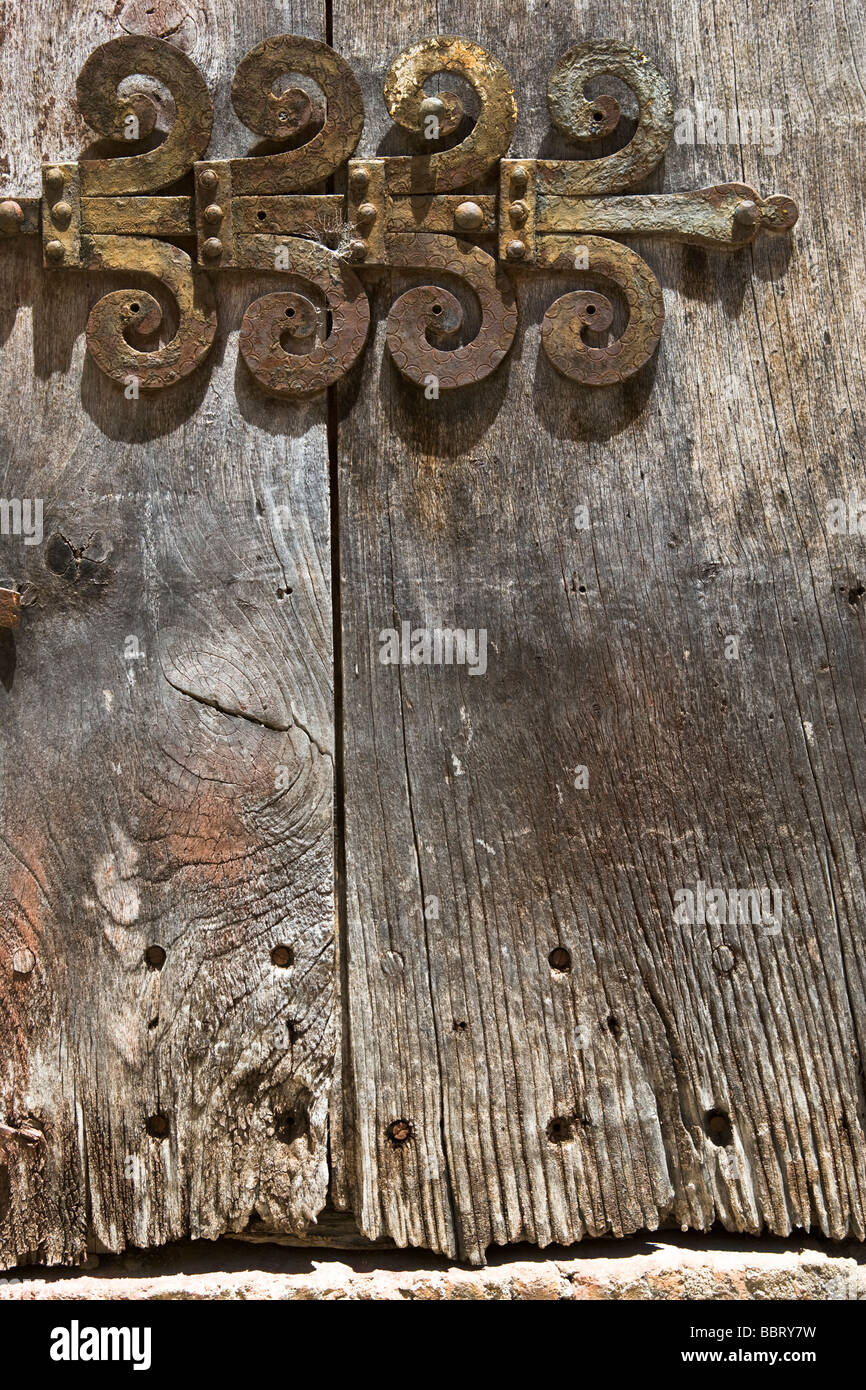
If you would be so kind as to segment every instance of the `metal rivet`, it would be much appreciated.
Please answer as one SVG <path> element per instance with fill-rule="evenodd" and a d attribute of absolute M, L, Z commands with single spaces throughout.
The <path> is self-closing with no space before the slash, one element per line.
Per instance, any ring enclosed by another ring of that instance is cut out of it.
<path fill-rule="evenodd" d="M 0 205 L 0 232 L 9 233 L 16 232 L 24 221 L 24 213 L 19 204 L 13 200 L 4 200 Z"/>
<path fill-rule="evenodd" d="M 72 216 L 72 207 L 67 201 L 58 201 L 54 205 L 51 211 L 52 221 L 57 225 L 62 227 L 68 225 Z"/>
<path fill-rule="evenodd" d="M 507 257 L 512 260 L 518 260 L 524 258 L 526 251 L 526 247 L 525 243 L 519 240 L 512 240 L 507 244 L 506 251 Z"/>
<path fill-rule="evenodd" d="M 755 202 L 751 200 L 744 200 L 737 205 L 733 215 L 734 220 L 738 225 L 750 227 L 756 225 L 760 215 L 759 210 Z"/>
<path fill-rule="evenodd" d="M 712 953 L 712 959 L 714 967 L 718 972 L 726 974 L 733 970 L 735 963 L 735 957 L 733 952 L 726 946 L 721 946 L 714 949 Z"/>
<path fill-rule="evenodd" d="M 350 258 L 354 261 L 361 261 L 366 259 L 368 249 L 365 242 L 358 240 L 354 240 L 349 243 L 348 249 Z"/>
<path fill-rule="evenodd" d="M 217 204 L 210 204 L 204 208 L 203 214 L 204 220 L 210 223 L 218 223 L 222 220 L 224 215 L 222 207 Z"/>
<path fill-rule="evenodd" d="M 521 226 L 526 222 L 529 210 L 527 204 L 522 201 L 515 201 L 510 208 L 510 219 L 513 225 L 517 226 Z"/>
<path fill-rule="evenodd" d="M 29 948 L 23 947 L 15 951 L 12 962 L 13 974 L 21 976 L 25 976 L 31 973 L 35 966 L 36 962 L 36 958 L 33 952 Z"/>
<path fill-rule="evenodd" d="M 439 97 L 427 97 L 420 103 L 420 111 L 422 116 L 432 116 L 441 117 L 445 112 L 445 104 Z"/>
<path fill-rule="evenodd" d="M 377 209 L 375 205 L 366 201 L 360 205 L 357 211 L 357 216 L 359 221 L 368 222 L 374 221 L 377 215 Z"/>
<path fill-rule="evenodd" d="M 408 1142 L 413 1136 L 413 1126 L 407 1119 L 399 1119 L 392 1122 L 388 1127 L 387 1132 L 387 1136 L 394 1145 L 402 1145 Z"/>
<path fill-rule="evenodd" d="M 284 945 L 279 945 L 274 947 L 271 953 L 271 960 L 274 965 L 280 968 L 286 968 L 292 965 L 294 958 L 294 953 L 291 947 Z"/>
<path fill-rule="evenodd" d="M 513 192 L 520 194 L 526 189 L 528 181 L 528 175 L 526 169 L 522 166 L 516 166 L 511 173 L 511 187 Z"/>
<path fill-rule="evenodd" d="M 56 193 L 64 187 L 64 175 L 61 169 L 55 167 L 51 167 L 46 171 L 45 178 L 46 187 L 51 191 Z"/>
<path fill-rule="evenodd" d="M 215 171 L 208 169 L 201 174 L 199 182 L 201 187 L 209 192 L 215 189 L 218 183 L 218 177 Z"/>
<path fill-rule="evenodd" d="M 352 188 L 359 191 L 365 189 L 369 183 L 369 175 L 367 171 L 363 169 L 354 169 L 351 174 L 350 181 Z"/>
<path fill-rule="evenodd" d="M 454 215 L 455 224 L 460 228 L 466 230 L 478 230 L 484 223 L 484 214 L 479 205 L 471 201 L 465 201 L 457 206 Z"/>
<path fill-rule="evenodd" d="M 48 259 L 55 262 L 62 261 L 65 253 L 64 248 L 61 242 L 57 240 L 51 240 L 45 246 L 45 254 Z"/>
<path fill-rule="evenodd" d="M 214 259 L 219 257 L 223 251 L 223 244 L 219 238 L 215 237 L 210 237 L 205 240 L 202 247 L 202 251 L 205 257 L 209 259 Z"/>

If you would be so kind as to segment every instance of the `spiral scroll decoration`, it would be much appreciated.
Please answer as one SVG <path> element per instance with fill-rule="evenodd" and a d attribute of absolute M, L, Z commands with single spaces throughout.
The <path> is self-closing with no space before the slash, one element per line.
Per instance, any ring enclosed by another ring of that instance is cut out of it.
<path fill-rule="evenodd" d="M 484 250 L 452 237 L 423 234 L 394 237 L 390 250 L 392 264 L 409 269 L 434 270 L 454 275 L 468 285 L 477 298 L 483 314 L 479 330 L 472 342 L 446 350 L 432 343 L 429 336 L 456 332 L 462 324 L 462 307 L 451 293 L 428 285 L 407 290 L 390 309 L 386 329 L 387 345 L 397 368 L 408 381 L 423 387 L 432 375 L 442 391 L 476 383 L 492 373 L 508 353 L 516 333 L 517 311 L 513 289 L 507 277 L 497 270 L 496 262 Z"/>
<path fill-rule="evenodd" d="M 438 37 L 420 42 L 403 51 L 389 68 L 384 85 L 384 97 L 393 121 L 415 134 L 424 134 L 424 105 L 427 101 L 423 83 L 435 75 L 453 73 L 463 77 L 477 92 L 481 111 L 471 133 L 458 145 L 426 156 L 394 157 L 387 159 L 389 189 L 393 193 L 422 193 L 457 188 L 484 177 L 496 160 L 507 152 L 516 125 L 517 109 L 510 78 L 502 65 L 477 44 L 455 37 Z M 458 94 L 447 91 L 435 99 L 441 108 L 437 118 L 439 137 L 453 133 L 464 113 Z"/>
<path fill-rule="evenodd" d="M 251 373 L 268 393 L 280 398 L 299 398 L 329 387 L 349 371 L 364 347 L 369 325 L 369 305 L 365 291 L 354 273 L 329 249 L 297 237 L 285 240 L 290 253 L 288 271 L 319 289 L 325 298 L 332 321 L 331 331 L 323 341 L 315 337 L 319 317 L 310 299 L 293 291 L 272 293 L 255 300 L 245 311 L 240 334 L 240 351 Z M 300 353 L 288 351 L 282 342 L 287 336 L 297 344 L 309 344 L 308 352 Z"/>
<path fill-rule="evenodd" d="M 326 44 L 316 40 L 290 35 L 281 35 L 266 40 L 246 54 L 237 68 L 232 86 L 232 102 L 238 116 L 247 128 L 264 137 L 279 141 L 302 132 L 311 124 L 313 113 L 308 95 L 301 87 L 291 87 L 277 96 L 272 89 L 279 78 L 295 73 L 312 78 L 324 95 L 327 110 L 323 127 L 297 149 L 231 161 L 233 190 L 236 194 L 285 193 L 301 190 L 327 179 L 354 152 L 365 122 L 362 91 L 348 63 Z"/>
<path fill-rule="evenodd" d="M 616 131 L 621 119 L 620 103 L 611 94 L 587 98 L 584 90 L 589 79 L 610 75 L 623 81 L 636 96 L 638 107 L 638 125 L 631 139 L 620 150 L 599 158 L 569 162 L 565 176 L 559 178 L 559 191 L 569 195 L 610 192 L 632 186 L 650 174 L 664 156 L 673 132 L 673 100 L 669 84 L 642 52 L 618 41 L 600 40 L 583 43 L 569 50 L 555 65 L 548 83 L 548 107 L 553 124 L 566 136 L 578 141 L 596 141 Z"/>
<path fill-rule="evenodd" d="M 117 87 L 126 78 L 141 74 L 160 80 L 170 91 L 175 104 L 176 116 L 165 141 L 151 151 L 99 160 L 80 161 L 82 192 L 90 196 L 142 193 L 160 189 L 182 177 L 207 147 L 212 129 L 213 105 L 205 81 L 195 64 L 173 46 L 158 39 L 128 35 L 107 42 L 93 52 L 80 71 L 77 81 L 78 105 L 88 124 L 106 138 L 124 139 L 124 121 L 130 111 L 130 101 L 121 97 Z M 150 122 L 146 121 L 140 133 L 144 135 Z"/>
<path fill-rule="evenodd" d="M 605 332 L 613 322 L 613 307 L 606 296 L 593 291 L 572 291 L 558 298 L 545 312 L 542 327 L 542 346 L 547 357 L 561 374 L 584 385 L 603 386 L 618 384 L 638 372 L 650 358 L 658 345 L 664 322 L 664 305 L 661 286 L 645 261 L 628 247 L 604 238 L 589 237 L 580 242 L 580 250 L 587 252 L 593 273 L 613 282 L 624 296 L 628 310 L 628 321 L 621 335 L 607 346 L 590 346 L 583 337 L 587 330 Z M 552 269 L 573 270 L 577 247 L 573 245 L 551 250 L 548 263 Z"/>

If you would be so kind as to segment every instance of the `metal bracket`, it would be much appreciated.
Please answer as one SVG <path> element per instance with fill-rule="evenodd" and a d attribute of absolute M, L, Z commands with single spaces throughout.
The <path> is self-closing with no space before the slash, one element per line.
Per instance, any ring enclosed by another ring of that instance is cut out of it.
<path fill-rule="evenodd" d="M 385 338 L 396 367 L 407 380 L 437 392 L 481 381 L 503 361 L 517 332 L 517 307 L 509 270 L 585 271 L 614 284 L 627 309 L 627 323 L 613 342 L 614 304 L 596 289 L 573 290 L 557 299 L 544 315 L 541 345 L 563 375 L 592 387 L 619 383 L 641 369 L 657 347 L 665 316 L 660 284 L 645 261 L 615 237 L 659 236 L 715 249 L 740 250 L 762 232 L 788 232 L 798 218 L 796 203 L 735 183 L 679 193 L 628 193 L 660 164 L 673 133 L 673 102 L 668 84 L 644 54 L 614 39 L 575 46 L 558 61 L 548 83 L 549 115 L 560 132 L 588 147 L 618 130 L 622 111 L 613 95 L 586 97 L 589 79 L 611 75 L 627 85 L 638 103 L 637 127 L 622 148 L 598 158 L 559 160 L 506 158 L 518 117 L 512 85 L 502 64 L 475 43 L 448 35 L 425 39 L 402 52 L 387 70 L 383 94 L 392 119 L 427 149 L 419 154 L 352 160 L 365 121 L 361 90 L 348 64 L 325 43 L 285 34 L 264 41 L 243 58 L 234 77 L 231 102 L 246 127 L 271 143 L 271 152 L 231 160 L 204 161 L 212 123 L 212 98 L 196 65 L 168 42 L 136 36 L 119 37 L 95 50 L 77 78 L 78 103 L 89 124 L 106 138 L 131 139 L 134 154 L 45 166 L 42 197 L 0 201 L 0 239 L 40 235 L 46 269 L 140 272 L 160 282 L 178 303 L 175 337 L 155 349 L 136 348 L 128 339 L 158 330 L 163 312 L 156 298 L 141 290 L 116 290 L 97 301 L 87 322 L 87 348 L 112 380 L 156 390 L 185 378 L 208 355 L 217 328 L 213 275 L 238 270 L 284 273 L 309 284 L 315 300 L 292 289 L 258 298 L 245 311 L 239 340 L 242 356 L 263 389 L 279 397 L 298 398 L 332 385 L 363 353 L 370 307 L 357 273 L 382 266 L 452 276 L 469 288 L 481 308 L 480 328 L 469 343 L 454 342 L 462 323 L 462 305 L 448 290 L 427 284 L 403 293 L 389 311 Z M 149 96 L 121 96 L 119 84 L 139 73 L 156 79 L 172 93 L 176 115 L 164 142 L 149 150 L 140 143 L 155 127 L 156 109 Z M 467 121 L 457 92 L 426 93 L 425 82 L 451 73 L 473 87 L 479 113 L 463 140 L 443 146 Z M 347 194 L 318 191 L 348 160 Z M 296 84 L 276 94 L 278 80 L 298 73 L 319 96 Z M 191 173 L 192 193 L 163 192 Z M 480 190 L 499 167 L 499 193 Z"/>

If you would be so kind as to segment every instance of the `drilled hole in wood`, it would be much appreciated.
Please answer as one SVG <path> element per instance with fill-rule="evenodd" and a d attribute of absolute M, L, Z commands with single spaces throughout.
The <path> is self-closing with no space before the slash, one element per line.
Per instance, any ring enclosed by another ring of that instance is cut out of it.
<path fill-rule="evenodd" d="M 548 1123 L 546 1132 L 548 1140 L 552 1143 L 564 1143 L 573 1138 L 574 1128 L 574 1119 L 570 1116 L 554 1116 Z"/>
<path fill-rule="evenodd" d="M 569 951 L 562 946 L 558 946 L 551 951 L 548 957 L 549 964 L 554 971 L 561 973 L 571 970 L 571 956 Z"/>
<path fill-rule="evenodd" d="M 386 1131 L 388 1139 L 396 1146 L 401 1146 L 409 1142 L 413 1136 L 413 1126 L 407 1119 L 399 1119 L 392 1122 Z"/>
<path fill-rule="evenodd" d="M 152 1115 L 148 1116 L 146 1122 L 146 1130 L 149 1135 L 155 1138 L 162 1139 L 168 1136 L 169 1130 L 169 1122 L 167 1117 L 161 1112 L 157 1112 Z"/>
<path fill-rule="evenodd" d="M 729 1114 L 716 1108 L 707 1112 L 705 1119 L 705 1126 L 706 1132 L 711 1141 L 718 1146 L 729 1146 L 733 1141 L 733 1129 Z"/>
<path fill-rule="evenodd" d="M 468 1028 L 468 1023 L 465 1021 L 459 1020 L 453 1020 L 453 1030 L 456 1032 L 465 1032 Z"/>
<path fill-rule="evenodd" d="M 288 968 L 293 964 L 294 958 L 294 953 L 291 947 L 284 945 L 279 945 L 274 947 L 271 953 L 271 959 L 274 966 L 281 968 Z"/>
<path fill-rule="evenodd" d="M 150 945 L 145 952 L 145 958 L 149 967 L 154 970 L 161 970 L 165 963 L 166 959 L 166 951 L 160 945 Z"/>
<path fill-rule="evenodd" d="M 267 217 L 267 213 L 263 210 L 259 210 L 257 213 L 257 219 L 260 221 L 265 221 Z"/>

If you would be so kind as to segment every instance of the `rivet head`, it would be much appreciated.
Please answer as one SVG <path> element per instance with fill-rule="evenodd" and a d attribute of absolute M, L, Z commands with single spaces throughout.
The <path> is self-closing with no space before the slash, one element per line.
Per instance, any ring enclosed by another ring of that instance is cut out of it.
<path fill-rule="evenodd" d="M 291 947 L 284 945 L 278 945 L 271 950 L 271 961 L 274 966 L 285 969 L 291 966 L 294 960 L 294 953 Z"/>
<path fill-rule="evenodd" d="M 522 166 L 516 166 L 511 173 L 511 188 L 519 196 L 526 189 L 528 181 L 528 175 L 526 169 Z"/>
<path fill-rule="evenodd" d="M 65 252 L 62 243 L 58 240 L 51 240 L 45 244 L 45 255 L 50 261 L 59 262 L 63 260 Z"/>
<path fill-rule="evenodd" d="M 348 250 L 351 261 L 363 261 L 367 255 L 367 247 L 366 243 L 360 240 L 352 240 L 349 244 Z"/>
<path fill-rule="evenodd" d="M 735 958 L 733 952 L 726 946 L 721 946 L 714 949 L 712 953 L 713 966 L 719 973 L 724 974 L 730 973 L 733 969 L 735 964 Z"/>
<path fill-rule="evenodd" d="M 212 191 L 217 187 L 218 181 L 218 176 L 214 170 L 208 169 L 201 174 L 199 181 L 200 187 L 207 191 Z"/>
<path fill-rule="evenodd" d="M 53 222 L 58 226 L 63 227 L 68 225 L 72 216 L 72 206 L 67 202 L 62 200 L 55 203 L 51 211 L 51 217 Z"/>
<path fill-rule="evenodd" d="M 64 175 L 61 169 L 55 167 L 51 167 L 46 171 L 45 178 L 46 187 L 53 193 L 60 191 L 64 186 Z"/>
<path fill-rule="evenodd" d="M 377 209 L 375 205 L 366 201 L 358 207 L 357 216 L 359 221 L 366 222 L 371 222 L 375 220 L 377 215 Z"/>
<path fill-rule="evenodd" d="M 350 179 L 351 186 L 355 191 L 365 189 L 369 183 L 369 173 L 364 169 L 354 169 L 351 174 Z"/>
<path fill-rule="evenodd" d="M 740 226 L 751 227 L 756 225 L 760 215 L 759 210 L 755 202 L 751 200 L 743 200 L 737 206 L 733 214 L 735 223 Z"/>
<path fill-rule="evenodd" d="M 526 222 L 528 215 L 528 207 L 526 203 L 522 201 L 515 201 L 510 208 L 510 219 L 513 225 L 520 226 Z"/>
<path fill-rule="evenodd" d="M 210 223 L 218 223 L 222 221 L 224 215 L 222 207 L 218 204 L 213 203 L 206 206 L 203 213 L 204 220 Z"/>
<path fill-rule="evenodd" d="M 471 201 L 465 201 L 458 205 L 454 214 L 454 220 L 457 227 L 464 230 L 478 230 L 484 223 L 484 214 L 479 205 Z"/>
<path fill-rule="evenodd" d="M 223 244 L 219 238 L 215 237 L 209 237 L 204 242 L 202 246 L 202 251 L 205 257 L 209 259 L 216 259 L 223 253 Z"/>
<path fill-rule="evenodd" d="M 0 203 L 0 232 L 7 233 L 13 233 L 19 229 L 24 219 L 24 213 L 19 204 L 13 200 L 5 200 Z"/>
<path fill-rule="evenodd" d="M 427 97 L 420 103 L 420 111 L 422 116 L 431 116 L 440 117 L 445 114 L 445 104 L 439 97 Z"/>
<path fill-rule="evenodd" d="M 509 260 L 520 260 L 526 255 L 526 246 L 524 242 L 516 239 L 508 243 L 506 249 L 506 254 Z"/>
<path fill-rule="evenodd" d="M 12 962 L 13 974 L 20 976 L 26 976 L 32 972 L 36 964 L 36 958 L 33 952 L 25 946 L 15 951 Z"/>

